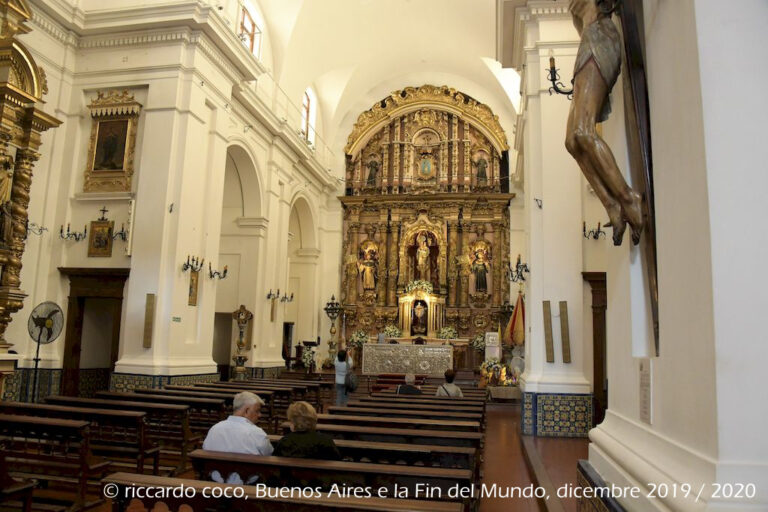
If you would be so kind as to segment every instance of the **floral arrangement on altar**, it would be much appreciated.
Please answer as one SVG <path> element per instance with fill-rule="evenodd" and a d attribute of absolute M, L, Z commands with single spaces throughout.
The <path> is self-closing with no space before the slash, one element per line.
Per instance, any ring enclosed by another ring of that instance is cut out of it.
<path fill-rule="evenodd" d="M 382 332 L 387 338 L 397 338 L 401 337 L 402 333 L 400 329 L 396 325 L 390 324 L 385 326 Z"/>
<path fill-rule="evenodd" d="M 359 348 L 368 341 L 368 335 L 366 331 L 362 330 L 358 330 L 353 332 L 348 341 L 347 344 L 350 347 Z"/>
<path fill-rule="evenodd" d="M 416 290 L 420 290 L 428 294 L 433 294 L 433 286 L 431 282 L 423 280 L 413 280 L 408 283 L 405 288 L 405 293 L 411 293 Z"/>
<path fill-rule="evenodd" d="M 486 385 L 493 386 L 516 386 L 518 383 L 518 377 L 517 373 L 504 364 L 497 358 L 492 358 L 483 362 L 480 366 L 480 373 Z"/>
<path fill-rule="evenodd" d="M 302 353 L 302 363 L 304 364 L 305 368 L 310 369 L 315 363 L 315 351 L 311 348 L 306 348 Z"/>
<path fill-rule="evenodd" d="M 478 334 L 470 340 L 470 345 L 475 351 L 481 352 L 485 350 L 485 335 L 482 333 Z"/>
<path fill-rule="evenodd" d="M 437 332 L 436 337 L 439 339 L 454 339 L 458 338 L 458 332 L 454 327 L 450 326 L 444 326 Z"/>

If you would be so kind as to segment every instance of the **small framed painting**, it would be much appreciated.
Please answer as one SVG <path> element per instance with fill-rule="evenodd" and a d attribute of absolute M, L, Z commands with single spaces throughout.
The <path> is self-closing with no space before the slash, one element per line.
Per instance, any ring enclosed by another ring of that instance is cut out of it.
<path fill-rule="evenodd" d="M 188 301 L 188 305 L 193 306 L 197 306 L 198 294 L 199 272 L 192 270 L 190 273 L 189 294 Z"/>
<path fill-rule="evenodd" d="M 114 221 L 103 220 L 91 221 L 88 249 L 88 257 L 111 257 L 112 255 Z"/>

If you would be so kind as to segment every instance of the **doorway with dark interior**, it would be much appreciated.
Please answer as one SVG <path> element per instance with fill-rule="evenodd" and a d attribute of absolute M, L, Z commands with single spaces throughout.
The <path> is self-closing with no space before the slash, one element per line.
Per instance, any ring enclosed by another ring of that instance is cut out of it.
<path fill-rule="evenodd" d="M 63 366 L 61 389 L 62 394 L 69 396 L 92 396 L 98 391 L 109 389 L 110 377 L 118 357 L 124 286 L 130 271 L 126 268 L 59 268 L 60 273 L 69 278 L 70 288 L 67 306 Z"/>

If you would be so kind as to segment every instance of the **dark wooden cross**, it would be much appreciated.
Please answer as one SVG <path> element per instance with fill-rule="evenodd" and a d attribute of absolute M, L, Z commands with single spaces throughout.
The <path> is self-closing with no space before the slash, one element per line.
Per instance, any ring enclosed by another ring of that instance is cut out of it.
<path fill-rule="evenodd" d="M 100 218 L 97 220 L 104 221 L 108 220 L 106 217 L 106 213 L 110 210 L 107 210 L 105 206 L 100 210 L 99 210 L 102 214 L 101 218 Z"/>

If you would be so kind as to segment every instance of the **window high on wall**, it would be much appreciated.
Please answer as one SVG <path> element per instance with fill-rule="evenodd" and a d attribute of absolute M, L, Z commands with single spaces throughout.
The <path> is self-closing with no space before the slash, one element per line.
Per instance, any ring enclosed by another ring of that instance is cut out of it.
<path fill-rule="evenodd" d="M 302 114 L 302 134 L 309 143 L 314 144 L 315 140 L 315 125 L 316 117 L 317 99 L 315 94 L 311 87 L 305 90 L 303 97 L 301 112 Z"/>
<path fill-rule="evenodd" d="M 239 29 L 239 36 L 244 45 L 258 58 L 260 58 L 262 41 L 262 28 L 264 25 L 261 15 L 252 2 L 246 0 L 241 2 L 241 7 Z"/>

